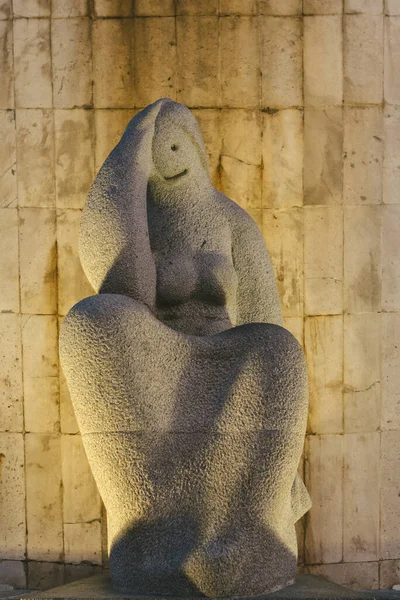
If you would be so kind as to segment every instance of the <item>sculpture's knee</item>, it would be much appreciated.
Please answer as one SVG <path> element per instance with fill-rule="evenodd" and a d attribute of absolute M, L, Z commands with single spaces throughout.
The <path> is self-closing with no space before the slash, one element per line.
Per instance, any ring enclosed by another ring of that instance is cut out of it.
<path fill-rule="evenodd" d="M 275 411 L 275 419 L 283 425 L 291 427 L 296 423 L 305 423 L 308 406 L 308 392 L 306 362 L 304 353 L 299 343 L 291 333 L 279 325 L 263 324 L 254 324 L 255 330 L 252 335 L 253 341 L 252 361 L 256 366 L 263 387 L 266 391 L 265 399 L 271 411 Z"/>
<path fill-rule="evenodd" d="M 77 303 L 69 312 L 64 319 L 60 333 L 60 353 L 63 365 L 74 358 L 76 360 L 88 358 L 92 358 L 104 350 L 118 353 L 123 350 L 127 343 L 127 332 L 137 330 L 142 333 L 152 321 L 157 322 L 146 306 L 126 296 L 114 294 L 99 294 L 85 299 Z"/>
<path fill-rule="evenodd" d="M 304 353 L 301 346 L 295 337 L 286 329 L 278 325 L 261 323 L 249 325 L 249 337 L 254 353 L 262 360 L 274 367 L 277 375 L 288 370 L 299 370 L 300 373 L 305 370 L 306 363 Z"/>

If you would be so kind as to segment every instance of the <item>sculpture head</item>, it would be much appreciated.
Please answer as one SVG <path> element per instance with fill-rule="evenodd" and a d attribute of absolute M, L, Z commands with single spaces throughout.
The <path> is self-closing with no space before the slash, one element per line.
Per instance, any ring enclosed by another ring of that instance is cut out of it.
<path fill-rule="evenodd" d="M 186 107 L 167 99 L 161 99 L 139 112 L 128 124 L 120 141 L 107 158 L 92 184 L 82 216 L 79 246 L 81 262 L 87 277 L 95 290 L 104 292 L 112 290 L 143 300 L 144 296 L 139 294 L 138 288 L 149 276 L 153 283 L 143 286 L 151 291 L 152 298 L 155 293 L 155 267 L 148 240 L 148 201 L 190 205 L 190 200 L 208 196 L 212 185 L 208 174 L 207 157 L 200 130 L 194 117 Z M 132 266 L 137 263 L 138 247 L 142 258 L 147 255 L 146 265 L 139 278 Z"/>
<path fill-rule="evenodd" d="M 160 103 L 160 108 L 156 119 L 152 144 L 153 171 L 150 177 L 150 184 L 168 188 L 184 187 L 195 182 L 205 182 L 209 181 L 207 156 L 199 127 L 194 117 L 188 108 L 183 105 L 164 98 Z"/>

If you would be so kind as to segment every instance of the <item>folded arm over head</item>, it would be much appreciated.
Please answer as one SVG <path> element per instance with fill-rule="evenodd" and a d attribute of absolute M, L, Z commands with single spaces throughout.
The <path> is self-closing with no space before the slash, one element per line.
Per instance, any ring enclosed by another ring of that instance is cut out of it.
<path fill-rule="evenodd" d="M 120 141 L 105 161 L 91 187 L 83 214 L 80 233 L 79 246 L 80 257 L 85 273 L 95 290 L 100 293 L 106 292 L 127 295 L 145 304 L 151 309 L 155 306 L 156 284 L 156 268 L 150 246 L 147 219 L 147 205 L 146 200 L 148 180 L 153 167 L 152 146 L 156 118 L 162 105 L 169 100 L 161 99 L 136 115 L 128 125 Z"/>

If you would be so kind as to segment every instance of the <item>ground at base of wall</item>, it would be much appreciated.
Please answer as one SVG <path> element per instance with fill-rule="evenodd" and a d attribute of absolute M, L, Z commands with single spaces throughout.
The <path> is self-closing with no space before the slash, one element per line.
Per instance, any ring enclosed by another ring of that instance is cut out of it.
<path fill-rule="evenodd" d="M 400 592 L 392 590 L 381 590 L 377 592 L 363 591 L 355 591 L 330 582 L 320 576 L 308 575 L 298 575 L 295 584 L 277 592 L 263 596 L 258 596 L 257 599 L 267 598 L 275 600 L 334 600 L 338 599 L 349 600 L 374 600 L 400 600 Z M 119 600 L 126 599 L 145 600 L 144 595 L 130 595 L 117 593 L 111 588 L 109 576 L 102 574 L 51 589 L 46 592 L 40 591 L 30 591 L 24 590 L 23 594 L 19 595 L 16 589 L 8 596 L 0 594 L 0 598 L 6 599 L 24 598 L 28 600 L 43 600 L 60 599 L 71 600 Z M 168 600 L 178 600 L 171 596 Z M 157 597 L 161 600 L 162 596 Z M 156 596 L 152 596 L 153 600 Z"/>

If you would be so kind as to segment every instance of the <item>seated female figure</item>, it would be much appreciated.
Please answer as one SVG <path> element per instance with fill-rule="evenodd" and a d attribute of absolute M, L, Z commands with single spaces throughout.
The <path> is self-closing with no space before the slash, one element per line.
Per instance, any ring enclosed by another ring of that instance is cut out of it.
<path fill-rule="evenodd" d="M 196 121 L 187 108 L 164 98 L 139 113 L 129 124 L 124 135 L 99 172 L 90 191 L 81 226 L 80 257 L 85 271 L 97 294 L 78 303 L 66 317 L 61 334 L 61 358 L 85 448 L 108 515 L 111 577 L 116 588 L 139 593 L 220 596 L 246 596 L 266 593 L 288 585 L 294 579 L 297 549 L 294 524 L 309 507 L 309 497 L 297 473 L 304 437 L 307 413 L 307 381 L 304 357 L 297 341 L 281 325 L 281 310 L 269 256 L 256 224 L 240 207 L 213 188 L 208 174 L 206 153 Z"/>

